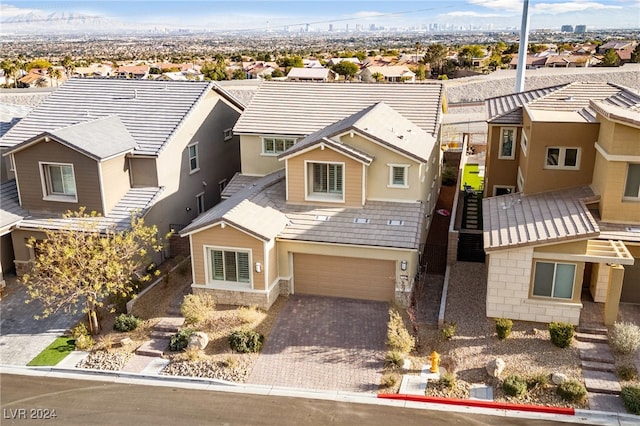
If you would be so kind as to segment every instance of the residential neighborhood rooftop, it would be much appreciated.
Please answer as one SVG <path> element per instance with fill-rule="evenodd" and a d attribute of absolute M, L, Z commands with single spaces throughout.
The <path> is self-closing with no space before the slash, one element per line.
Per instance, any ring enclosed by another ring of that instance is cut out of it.
<path fill-rule="evenodd" d="M 15 178 L 7 181 L 0 183 L 0 234 L 2 234 L 25 217 L 29 213 L 20 206 L 18 192 Z"/>

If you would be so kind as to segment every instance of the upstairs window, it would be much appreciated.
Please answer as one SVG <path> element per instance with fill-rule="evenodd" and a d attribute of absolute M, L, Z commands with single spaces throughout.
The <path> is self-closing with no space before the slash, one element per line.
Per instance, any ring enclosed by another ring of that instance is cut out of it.
<path fill-rule="evenodd" d="M 501 159 L 505 159 L 514 160 L 515 156 L 514 142 L 516 129 L 512 127 L 506 128 L 501 128 L 501 134 L 499 151 L 498 158 Z"/>
<path fill-rule="evenodd" d="M 215 281 L 223 281 L 233 283 L 250 283 L 250 264 L 248 251 L 242 251 L 215 249 L 209 249 L 210 269 L 211 278 Z"/>
<path fill-rule="evenodd" d="M 276 155 L 281 153 L 292 147 L 295 144 L 296 140 L 292 138 L 263 138 L 263 153 L 270 155 Z"/>
<path fill-rule="evenodd" d="M 580 152 L 580 148 L 560 147 L 547 147 L 546 156 L 545 168 L 548 169 L 575 170 L 579 170 Z"/>
<path fill-rule="evenodd" d="M 44 199 L 48 200 L 68 202 L 77 202 L 76 186 L 74 172 L 73 164 L 47 163 L 41 163 L 41 168 Z"/>
<path fill-rule="evenodd" d="M 309 163 L 309 195 L 313 197 L 343 200 L 343 164 L 339 163 Z"/>
<path fill-rule="evenodd" d="M 389 186 L 392 187 L 408 188 L 408 165 L 389 164 L 389 169 L 390 173 L 389 178 Z"/>
<path fill-rule="evenodd" d="M 636 200 L 640 200 L 640 164 L 628 164 L 627 176 L 625 184 L 624 197 L 626 199 Z"/>
<path fill-rule="evenodd" d="M 198 142 L 195 142 L 195 143 L 188 146 L 188 150 L 189 162 L 190 173 L 194 173 L 198 171 L 199 170 L 198 147 Z"/>

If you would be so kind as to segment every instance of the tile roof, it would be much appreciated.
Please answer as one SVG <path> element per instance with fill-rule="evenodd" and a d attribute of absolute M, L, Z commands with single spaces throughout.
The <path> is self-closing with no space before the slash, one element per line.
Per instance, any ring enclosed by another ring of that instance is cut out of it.
<path fill-rule="evenodd" d="M 406 203 L 375 201 L 368 201 L 362 208 L 328 207 L 286 204 L 285 191 L 284 171 L 282 170 L 263 177 L 253 185 L 238 192 L 198 218 L 179 233 L 183 236 L 221 222 L 229 223 L 264 240 L 276 237 L 283 240 L 288 240 L 410 249 L 418 249 L 425 208 L 424 203 Z M 401 225 L 389 224 L 390 219 L 400 221 Z M 357 218 L 366 219 L 363 223 L 356 223 Z"/>
<path fill-rule="evenodd" d="M 11 179 L 0 184 L 0 235 L 4 235 L 14 225 L 28 215 L 28 212 L 20 206 L 16 182 L 15 179 Z"/>
<path fill-rule="evenodd" d="M 599 235 L 599 229 L 595 219 L 586 207 L 585 202 L 597 199 L 592 190 L 587 186 L 563 190 L 546 192 L 530 195 L 518 193 L 492 197 L 483 199 L 483 221 L 484 247 L 485 251 L 490 251 L 530 245 L 560 242 L 575 239 L 595 237 Z"/>
<path fill-rule="evenodd" d="M 237 171 L 232 178 L 227 184 L 221 194 L 221 198 L 225 199 L 230 197 L 237 192 L 249 185 L 251 185 L 261 178 L 258 176 L 252 176 L 244 175 L 238 172 Z"/>
<path fill-rule="evenodd" d="M 11 147 L 44 132 L 48 132 L 72 125 L 116 114 L 139 146 L 134 153 L 146 155 L 157 155 L 175 134 L 194 107 L 216 86 L 210 82 L 196 82 L 108 79 L 85 79 L 75 78 L 69 80 L 55 91 L 0 139 L 0 147 Z"/>
<path fill-rule="evenodd" d="M 522 106 L 559 89 L 567 85 L 566 84 L 539 89 L 536 89 L 487 99 L 485 102 L 487 113 L 487 121 L 491 123 L 508 124 L 518 124 L 522 123 Z"/>
<path fill-rule="evenodd" d="M 333 123 L 376 103 L 383 101 L 425 131 L 436 135 L 441 117 L 441 104 L 443 93 L 442 83 L 414 84 L 339 83 L 319 83 L 264 81 L 234 127 L 235 133 L 256 134 L 293 135 L 306 136 Z"/>
<path fill-rule="evenodd" d="M 16 124 L 32 110 L 33 108 L 29 106 L 8 104 L 0 102 L 0 138 L 12 127 Z"/>
<path fill-rule="evenodd" d="M 331 70 L 326 68 L 300 68 L 292 67 L 287 76 L 287 78 L 292 79 L 298 78 L 303 79 L 315 79 L 324 80 L 328 79 L 330 74 Z"/>
<path fill-rule="evenodd" d="M 400 65 L 380 66 L 373 65 L 366 67 L 372 74 L 379 73 L 386 77 L 398 77 L 398 78 L 408 75 L 416 75 L 408 67 L 404 65 Z"/>

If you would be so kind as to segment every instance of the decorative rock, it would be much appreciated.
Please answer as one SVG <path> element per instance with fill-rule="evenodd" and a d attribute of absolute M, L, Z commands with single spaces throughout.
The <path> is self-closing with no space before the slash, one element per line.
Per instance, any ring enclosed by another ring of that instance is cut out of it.
<path fill-rule="evenodd" d="M 556 385 L 559 385 L 563 383 L 568 380 L 568 376 L 562 373 L 556 373 L 558 372 L 554 373 L 553 373 L 551 378 L 552 382 Z"/>
<path fill-rule="evenodd" d="M 496 378 L 500 376 L 506 365 L 505 361 L 500 358 L 496 358 L 496 359 L 489 361 L 486 366 L 487 373 L 492 377 Z"/>
<path fill-rule="evenodd" d="M 412 364 L 410 359 L 404 359 L 403 362 L 402 369 L 407 370 L 411 369 Z"/>
<path fill-rule="evenodd" d="M 205 349 L 208 343 L 209 343 L 209 339 L 207 334 L 203 332 L 194 332 L 189 338 L 188 344 L 187 348 L 192 349 L 190 348 L 195 348 L 201 350 Z"/>
<path fill-rule="evenodd" d="M 133 342 L 131 338 L 127 337 L 118 341 L 115 346 L 121 346 L 119 347 L 127 346 Z"/>

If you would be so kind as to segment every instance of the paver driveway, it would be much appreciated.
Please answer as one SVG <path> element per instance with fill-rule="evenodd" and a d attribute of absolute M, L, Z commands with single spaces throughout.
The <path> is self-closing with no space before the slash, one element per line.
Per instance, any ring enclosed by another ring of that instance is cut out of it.
<path fill-rule="evenodd" d="M 384 364 L 386 329 L 388 318 L 388 303 L 312 296 L 291 295 L 279 316 L 249 378 L 248 383 L 310 389 L 361 392 L 373 392 L 377 390 Z"/>

